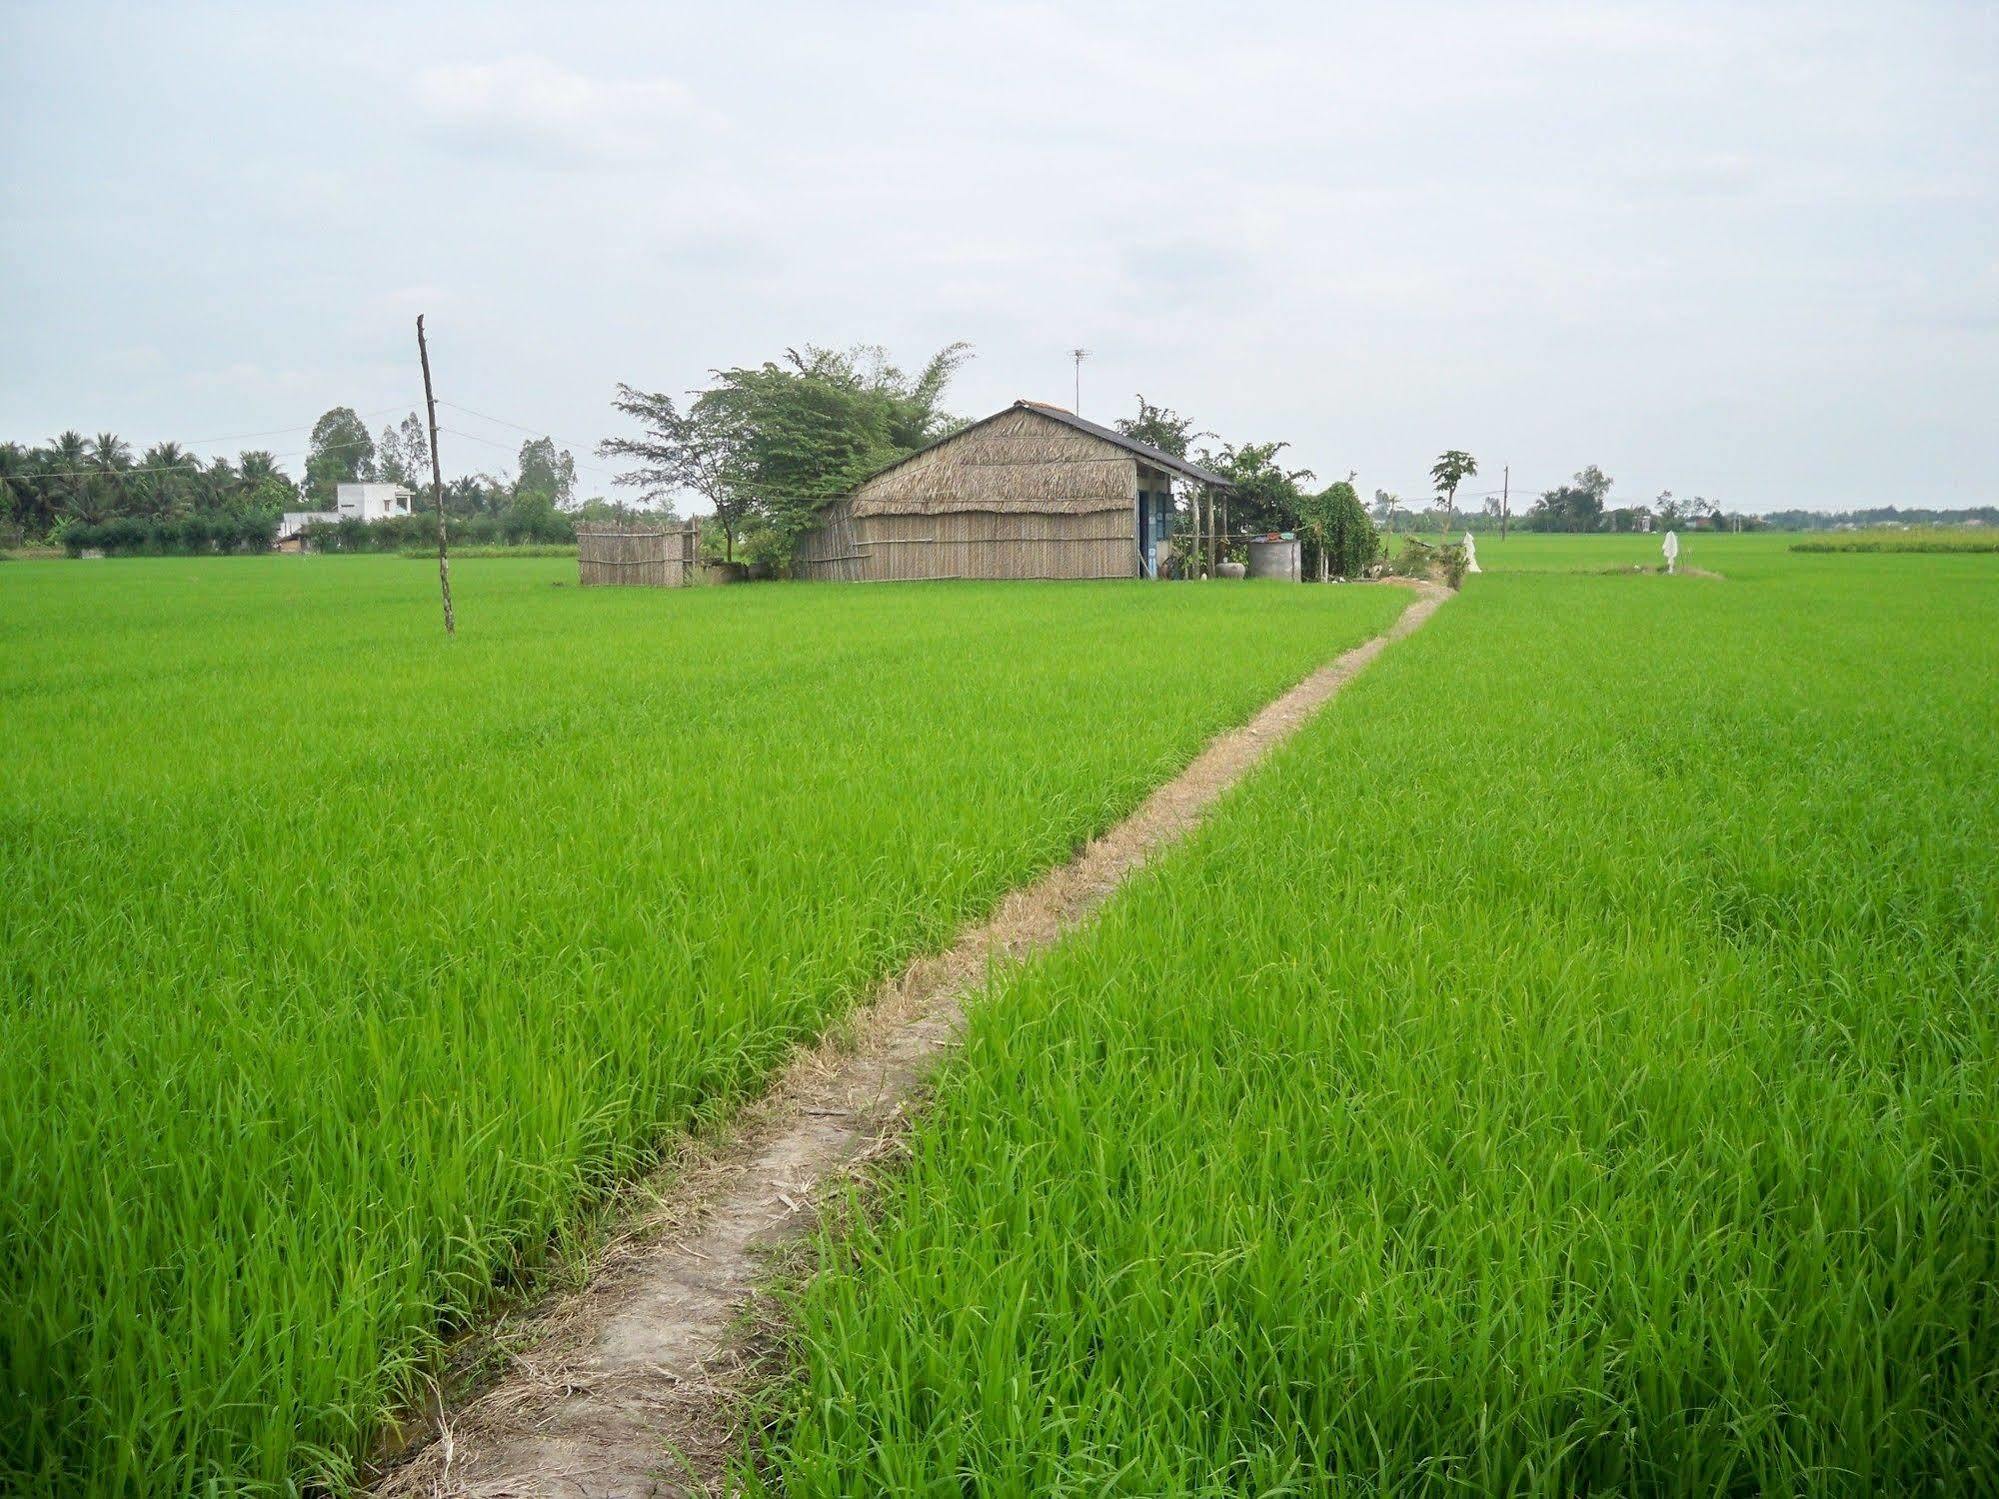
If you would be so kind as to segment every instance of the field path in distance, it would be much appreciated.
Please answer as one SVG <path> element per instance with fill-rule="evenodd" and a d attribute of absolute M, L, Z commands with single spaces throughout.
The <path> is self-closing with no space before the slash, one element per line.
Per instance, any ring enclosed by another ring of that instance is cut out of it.
<path fill-rule="evenodd" d="M 754 1294 L 769 1252 L 810 1225 L 815 1194 L 826 1181 L 863 1163 L 891 1130 L 939 1054 L 953 1043 L 966 997 L 999 961 L 1019 961 L 1086 920 L 1129 873 L 1192 830 L 1208 808 L 1391 644 L 1418 629 L 1450 595 L 1436 584 L 1414 584 L 1418 596 L 1383 633 L 1323 665 L 1240 727 L 1217 736 L 1182 773 L 1066 863 L 1007 896 L 988 919 L 967 930 L 944 952 L 917 959 L 880 989 L 837 1038 L 801 1053 L 770 1091 L 713 1140 L 691 1140 L 580 1289 L 539 1309 L 502 1377 L 461 1409 L 440 1412 L 430 1441 L 382 1480 L 378 1495 L 435 1499 L 630 1499 L 703 1491 L 717 1478 L 734 1445 L 729 1396 L 744 1344 L 736 1325 Z"/>

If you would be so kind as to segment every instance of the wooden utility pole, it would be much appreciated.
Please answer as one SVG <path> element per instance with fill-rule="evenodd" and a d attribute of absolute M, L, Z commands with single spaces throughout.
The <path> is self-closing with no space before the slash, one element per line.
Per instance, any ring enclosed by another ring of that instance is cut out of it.
<path fill-rule="evenodd" d="M 1503 467 L 1502 513 L 1502 542 L 1507 538 L 1510 513 L 1510 464 Z"/>
<path fill-rule="evenodd" d="M 455 637 L 455 622 L 449 574 L 447 535 L 438 450 L 438 429 L 423 315 L 419 315 L 416 322 L 420 356 L 426 396 L 431 464 L 433 476 L 433 497 L 436 511 L 439 571 L 444 624 L 448 635 Z"/>

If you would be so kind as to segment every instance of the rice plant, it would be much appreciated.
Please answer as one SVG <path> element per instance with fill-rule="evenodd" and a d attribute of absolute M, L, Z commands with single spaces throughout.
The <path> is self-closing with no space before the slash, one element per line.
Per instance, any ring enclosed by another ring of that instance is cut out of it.
<path fill-rule="evenodd" d="M 1791 550 L 1810 553 L 1999 553 L 1999 528 L 1980 526 L 1924 526 L 1876 529 L 1815 535 L 1792 542 Z"/>
<path fill-rule="evenodd" d="M 396 557 L 15 564 L 0 581 L 0 695 L 7 732 L 0 820 L 0 1491 L 118 1496 L 279 1493 L 346 1484 L 384 1417 L 409 1397 L 442 1336 L 562 1245 L 595 1200 L 683 1131 L 745 1096 L 877 979 L 1114 820 L 1218 730 L 1391 618 L 1404 600 L 1378 591 L 1092 585 L 578 591 L 572 561 L 471 561 L 457 571 L 460 636 L 442 638 L 430 576 Z"/>
<path fill-rule="evenodd" d="M 1197 838 L 1113 899 L 1099 922 L 985 997 L 898 1169 L 836 1219 L 797 1298 L 795 1343 L 743 1476 L 785 1494 L 1990 1493 L 1999 1487 L 1999 585 L 1988 558 L 1807 558 L 1745 545 L 1727 579 L 1531 575 L 1478 577 L 1424 632 L 1397 646 L 1232 798 Z"/>

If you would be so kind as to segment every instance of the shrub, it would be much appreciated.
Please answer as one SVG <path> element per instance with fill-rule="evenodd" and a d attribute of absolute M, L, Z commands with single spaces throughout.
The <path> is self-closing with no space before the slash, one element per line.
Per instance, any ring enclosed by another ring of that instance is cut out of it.
<path fill-rule="evenodd" d="M 1341 481 L 1331 486 L 1323 497 L 1322 513 L 1316 517 L 1321 527 L 1321 540 L 1328 571 L 1334 576 L 1342 578 L 1360 578 L 1381 555 L 1382 539 L 1351 484 Z"/>
<path fill-rule="evenodd" d="M 1393 575 L 1439 582 L 1454 590 L 1460 588 L 1468 565 L 1468 559 L 1462 544 L 1454 543 L 1437 546 L 1409 536 L 1404 541 L 1401 549 L 1390 561 L 1388 571 Z"/>

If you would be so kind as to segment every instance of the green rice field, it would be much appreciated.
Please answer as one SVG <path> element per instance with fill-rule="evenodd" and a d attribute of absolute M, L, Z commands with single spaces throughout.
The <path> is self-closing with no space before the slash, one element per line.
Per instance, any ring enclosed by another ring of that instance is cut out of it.
<path fill-rule="evenodd" d="M 1860 531 L 1815 535 L 1793 542 L 1791 550 L 1808 553 L 1999 553 L 1999 528 L 1984 526 L 1919 527 L 1873 528 Z"/>
<path fill-rule="evenodd" d="M 1791 555 L 1783 537 L 1688 538 L 1684 560 L 1726 577 L 1609 576 L 1657 538 L 1520 537 L 1480 551 L 1487 569 L 1234 793 L 1200 833 L 1113 898 L 1098 923 L 990 990 L 897 1167 L 834 1216 L 795 1292 L 795 1332 L 742 1476 L 785 1494 L 1966 1494 L 1999 1492 L 1999 567 L 1991 557 Z"/>
<path fill-rule="evenodd" d="M 569 560 L 471 560 L 456 570 L 460 637 L 443 639 L 431 572 L 394 557 L 15 563 L 0 573 L 0 702 L 6 731 L 0 833 L 0 1492 L 131 1496 L 276 1494 L 345 1486 L 385 1417 L 413 1395 L 443 1336 L 583 1230 L 591 1205 L 684 1130 L 745 1097 L 879 978 L 1116 819 L 1218 732 L 1336 653 L 1379 631 L 1407 601 L 1394 590 L 1042 585 L 579 591 Z"/>

